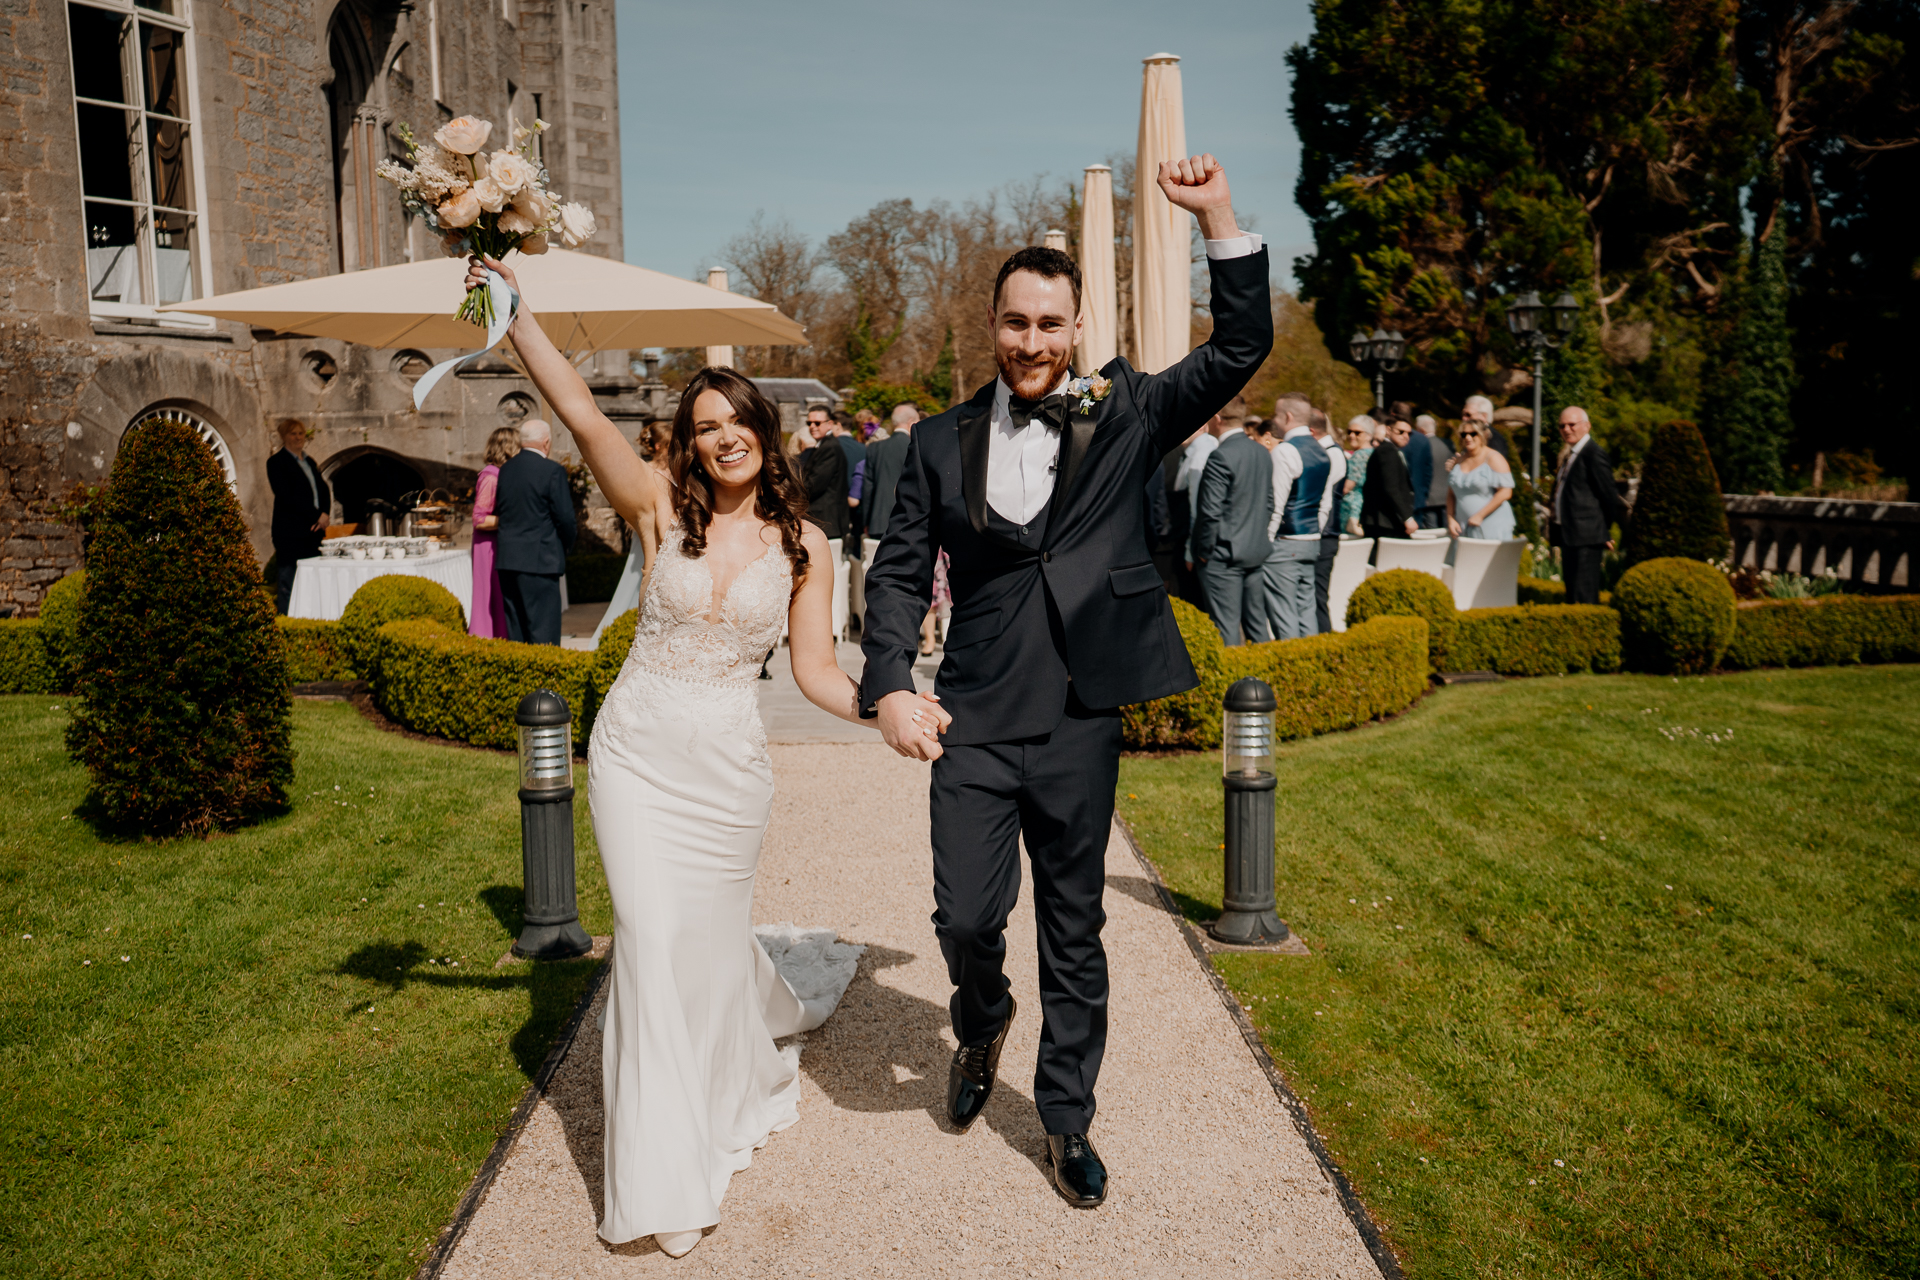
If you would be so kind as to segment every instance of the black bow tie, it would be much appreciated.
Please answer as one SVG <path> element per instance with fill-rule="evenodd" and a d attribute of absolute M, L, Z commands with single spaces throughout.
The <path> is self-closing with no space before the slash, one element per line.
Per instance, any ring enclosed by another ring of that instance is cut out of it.
<path fill-rule="evenodd" d="M 1069 415 L 1069 398 L 1062 394 L 1055 394 L 1036 401 L 1010 395 L 1009 400 L 1010 417 L 1015 428 L 1022 429 L 1028 426 L 1035 417 L 1056 431 L 1064 429 Z"/>

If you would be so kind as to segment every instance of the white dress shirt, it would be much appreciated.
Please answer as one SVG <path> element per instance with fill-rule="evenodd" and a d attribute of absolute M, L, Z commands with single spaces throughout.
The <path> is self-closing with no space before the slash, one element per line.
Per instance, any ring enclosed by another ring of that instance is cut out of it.
<path fill-rule="evenodd" d="M 1591 437 L 1590 431 L 1564 450 L 1559 461 L 1553 493 L 1553 514 L 1555 523 L 1564 523 L 1562 495 L 1564 491 L 1564 482 L 1574 459 Z"/>
<path fill-rule="evenodd" d="M 1040 513 L 1052 494 L 1060 447 L 1060 432 L 1036 417 L 1024 427 L 1014 427 L 1009 406 L 1012 391 L 1003 378 L 997 379 L 991 412 L 986 490 L 987 504 L 1004 519 L 1024 527 Z M 1205 241 L 1208 258 L 1222 260 L 1251 255 L 1263 246 L 1263 238 L 1251 233 L 1226 239 Z M 1057 394 L 1071 379 L 1071 375 L 1063 379 L 1047 394 Z"/>
<path fill-rule="evenodd" d="M 1268 535 L 1270 541 L 1279 538 L 1279 529 L 1293 484 L 1303 474 L 1303 461 L 1298 450 L 1287 446 L 1284 442 L 1312 434 L 1305 425 L 1289 428 L 1281 444 L 1272 450 L 1274 497 L 1274 513 L 1269 522 Z M 1340 489 L 1346 473 L 1345 457 L 1340 449 L 1320 443 L 1328 456 L 1330 469 L 1319 507 L 1319 528 L 1325 531 L 1330 513 L 1338 501 Z M 1285 536 L 1288 540 L 1315 541 L 1322 535 L 1317 533 Z"/>

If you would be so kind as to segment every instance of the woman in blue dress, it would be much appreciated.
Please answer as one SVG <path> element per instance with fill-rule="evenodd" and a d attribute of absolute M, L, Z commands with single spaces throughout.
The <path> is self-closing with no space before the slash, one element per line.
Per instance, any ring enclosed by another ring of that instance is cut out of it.
<path fill-rule="evenodd" d="M 1462 452 L 1449 464 L 1448 523 L 1453 536 L 1498 541 L 1511 540 L 1514 536 L 1515 520 L 1510 500 L 1513 492 L 1513 478 L 1507 459 L 1489 446 L 1486 427 L 1467 421 L 1458 432 Z"/>

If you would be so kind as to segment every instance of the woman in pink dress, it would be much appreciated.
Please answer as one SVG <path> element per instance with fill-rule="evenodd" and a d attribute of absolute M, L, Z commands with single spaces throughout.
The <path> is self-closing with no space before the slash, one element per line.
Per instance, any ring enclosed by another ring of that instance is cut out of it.
<path fill-rule="evenodd" d="M 495 557 L 498 521 L 494 511 L 500 465 L 520 450 L 518 431 L 511 427 L 497 428 L 489 437 L 485 453 L 485 464 L 477 477 L 473 510 L 472 579 L 469 633 L 476 637 L 507 638 L 508 630 Z"/>

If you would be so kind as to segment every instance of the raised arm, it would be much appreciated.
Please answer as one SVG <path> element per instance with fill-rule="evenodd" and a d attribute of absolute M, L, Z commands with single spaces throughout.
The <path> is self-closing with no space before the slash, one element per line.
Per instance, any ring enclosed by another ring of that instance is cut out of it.
<path fill-rule="evenodd" d="M 591 392 L 576 370 L 541 329 L 523 293 L 519 310 L 508 333 L 532 381 L 574 438 L 601 491 L 619 516 L 638 527 L 652 523 L 657 491 L 646 466 L 612 422 L 598 410 Z M 485 284 L 484 268 L 491 268 L 518 292 L 519 287 L 513 272 L 491 256 L 474 258 L 466 282 L 469 288 Z"/>

